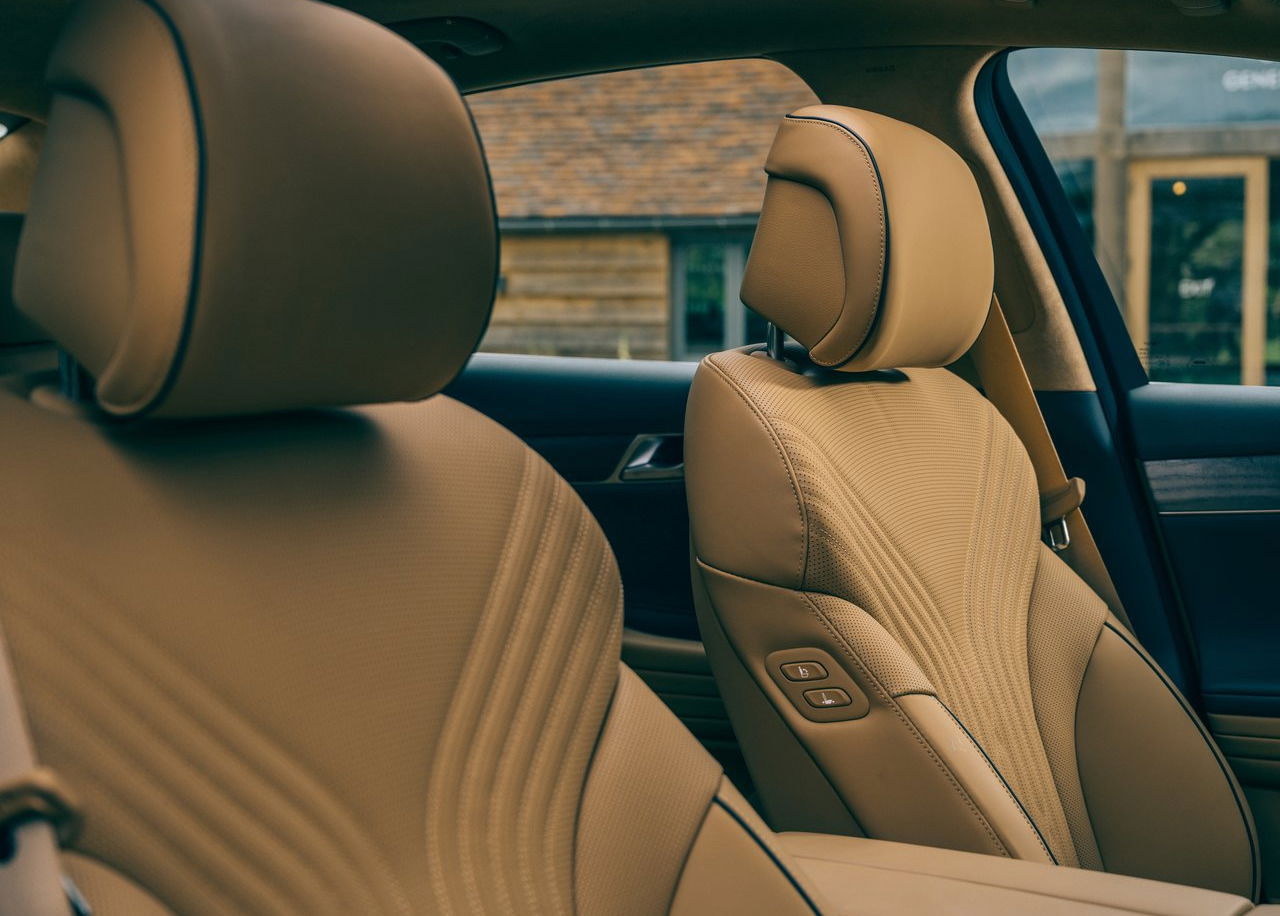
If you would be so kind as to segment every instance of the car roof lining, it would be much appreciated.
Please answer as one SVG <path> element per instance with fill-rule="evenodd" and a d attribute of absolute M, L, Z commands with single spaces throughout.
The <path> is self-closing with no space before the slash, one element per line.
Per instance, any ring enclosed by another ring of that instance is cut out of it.
<path fill-rule="evenodd" d="M 345 6 L 387 24 L 454 15 L 476 20 L 498 29 L 508 41 L 499 52 L 449 61 L 448 68 L 463 90 L 470 91 L 549 78 L 664 63 L 842 49 L 956 45 L 982 47 L 1047 46 L 1104 47 L 1181 50 L 1254 57 L 1275 56 L 1273 37 L 1280 22 L 1280 5 L 1270 0 L 1236 0 L 1224 14 L 1205 18 L 1184 15 L 1170 0 L 1047 0 L 1021 4 L 1006 0 L 901 0 L 873 3 L 844 0 L 765 0 L 745 5 L 733 0 L 647 0 L 547 0 L 534 4 L 524 0 L 480 0 L 462 6 L 437 0 L 349 0 Z M 61 0 L 4 0 L 5 29 L 0 32 L 0 109 L 38 118 L 48 102 L 40 81 L 43 65 L 69 4 Z"/>

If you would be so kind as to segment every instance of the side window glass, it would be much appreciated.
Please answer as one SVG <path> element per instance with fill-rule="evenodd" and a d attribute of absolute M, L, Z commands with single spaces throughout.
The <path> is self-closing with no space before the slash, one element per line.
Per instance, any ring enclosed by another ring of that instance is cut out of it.
<path fill-rule="evenodd" d="M 1011 82 L 1048 153 L 1121 308 L 1138 353 L 1153 380 L 1250 385 L 1280 384 L 1280 175 L 1280 65 L 1265 61 L 1182 53 L 1063 49 L 1029 49 L 1012 52 L 1007 65 Z"/>
<path fill-rule="evenodd" d="M 739 302 L 739 287 L 764 188 L 763 165 L 779 119 L 789 111 L 817 101 L 805 84 L 784 66 L 762 59 L 667 66 L 573 78 L 473 94 L 469 99 L 490 161 L 502 232 L 502 270 L 493 318 L 481 351 L 641 359 L 696 359 L 715 351 L 764 339 L 764 323 Z"/>

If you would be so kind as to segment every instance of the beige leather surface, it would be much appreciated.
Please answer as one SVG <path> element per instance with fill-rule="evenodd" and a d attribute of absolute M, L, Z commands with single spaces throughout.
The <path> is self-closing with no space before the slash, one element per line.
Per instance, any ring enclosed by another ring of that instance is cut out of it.
<path fill-rule="evenodd" d="M 446 76 L 427 57 L 394 35 L 343 10 L 298 0 L 263 5 L 250 1 L 88 0 L 71 23 L 49 65 L 54 102 L 19 259 L 16 298 L 24 312 L 52 333 L 98 379 L 98 402 L 111 413 L 192 416 L 415 398 L 433 393 L 451 379 L 481 335 L 492 294 L 497 249 L 491 197 L 479 144 L 466 110 Z"/>
<path fill-rule="evenodd" d="M 29 485 L 4 497 L 0 606 L 42 756 L 84 796 L 88 827 L 77 849 L 108 868 L 74 866 L 103 913 L 208 913 L 565 913 L 665 913 L 680 881 L 683 902 L 746 889 L 763 914 L 802 898 L 769 854 L 767 838 L 739 836 L 749 812 L 703 826 L 714 795 L 731 796 L 715 764 L 646 687 L 625 669 L 615 696 L 621 596 L 614 564 L 600 532 L 572 491 L 536 456 L 498 426 L 443 396 L 422 404 L 111 430 L 31 401 L 33 380 L 9 378 L 0 394 L 0 422 L 20 440 L 42 448 L 5 450 L 0 469 Z M 714 837 L 689 859 L 698 832 Z M 159 901 L 134 902 L 140 886 Z"/>
<path fill-rule="evenodd" d="M 0 423 L 25 448 L 4 450 L 0 471 L 25 486 L 5 490 L 0 605 L 41 756 L 86 798 L 82 851 L 131 875 L 176 913 L 560 912 L 572 905 L 575 824 L 586 771 L 617 673 L 620 592 L 613 560 L 595 523 L 568 487 L 513 436 L 466 408 L 441 397 L 424 404 L 111 432 L 31 404 L 25 384 L 11 379 L 0 397 Z"/>
<path fill-rule="evenodd" d="M 1051 863 L 1055 860 L 1042 834 L 983 751 L 957 719 L 934 695 L 908 694 L 897 698 L 898 704 L 922 738 L 930 746 L 976 806 L 986 814 L 1002 845 L 1010 857 L 1023 860 Z"/>
<path fill-rule="evenodd" d="M 0 474 L 21 484 L 0 492 L 0 612 L 40 757 L 82 797 L 87 825 L 67 863 L 102 914 L 663 913 L 674 899 L 756 880 L 757 902 L 804 900 L 746 811 L 730 814 L 720 768 L 630 671 L 618 683 L 622 588 L 608 544 L 584 505 L 543 460 L 500 426 L 450 399 L 355 409 L 296 410 L 267 417 L 119 423 L 60 396 L 52 372 L 0 379 L 0 424 L 13 447 L 0 451 Z M 21 298 L 98 377 L 98 401 L 114 413 L 204 414 L 428 394 L 454 374 L 486 321 L 494 272 L 492 203 L 475 133 L 464 107 L 436 66 L 381 30 L 334 9 L 290 0 L 268 6 L 225 0 L 154 6 L 135 0 L 89 0 L 59 47 L 52 129 L 19 256 Z M 714 836 L 689 860 L 696 835 Z M 60 273 L 74 254 L 83 271 Z"/>
<path fill-rule="evenodd" d="M 18 258 L 14 295 L 20 308 L 99 378 L 100 396 L 107 405 L 154 398 L 181 343 L 185 320 L 182 304 L 191 285 L 199 175 L 198 127 L 180 49 L 160 12 L 140 0 L 98 1 L 84 5 L 67 29 L 49 66 L 49 82 L 61 88 L 54 100 Z"/>
<path fill-rule="evenodd" d="M 1245 913 L 1262 913 L 1266 908 L 1254 909 L 1248 900 L 1237 896 L 1135 878 L 996 859 L 947 850 L 933 850 L 880 841 L 801 834 L 779 834 L 777 840 L 832 905 L 823 912 L 893 916 L 906 913 L 993 914 L 1160 914 L 1164 916 L 1233 916 Z"/>
<path fill-rule="evenodd" d="M 744 302 L 804 344 L 818 365 L 852 371 L 949 364 L 965 352 L 981 328 L 992 293 L 993 265 L 990 236 L 977 186 L 966 164 L 938 139 L 908 124 L 862 110 L 820 104 L 798 110 L 783 119 L 765 166 L 770 180 L 741 290 Z"/>
<path fill-rule="evenodd" d="M 691 847 L 722 780 L 721 769 L 652 691 L 624 664 L 593 761 L 581 805 L 576 842 L 576 903 L 578 912 L 622 916 L 666 913 Z"/>
<path fill-rule="evenodd" d="M 1081 685 L 1076 716 L 1076 745 L 1080 776 L 1102 859 L 1111 870 L 1256 895 L 1258 883 L 1256 843 L 1247 802 L 1217 747 L 1151 661 L 1117 625 L 1109 624 L 1101 635 Z"/>
<path fill-rule="evenodd" d="M 695 543 L 703 562 L 725 572 L 842 598 L 873 618 L 921 671 L 1006 778 L 1060 861 L 1074 862 L 1069 833 L 1036 724 L 1027 669 L 1027 612 L 1039 556 L 1038 509 L 1030 468 L 1010 428 L 971 387 L 944 370 L 912 370 L 838 383 L 817 374 L 805 375 L 741 350 L 710 356 L 696 378 L 687 421 L 687 475 Z M 738 447 L 720 436 L 721 418 L 749 411 L 722 392 L 728 387 L 743 398 L 758 419 L 755 449 Z M 751 548 L 755 554 L 803 559 L 781 582 L 740 553 Z M 775 491 L 792 495 L 792 512 L 779 518 L 757 511 Z M 757 477 L 772 470 L 769 488 Z"/>
<path fill-rule="evenodd" d="M 731 913 L 749 916 L 799 916 L 818 912 L 764 849 L 722 805 L 714 804 L 708 811 L 689 856 L 687 869 L 677 889 L 669 911 L 672 916 L 703 916 L 710 913 Z"/>
<path fill-rule="evenodd" d="M 1074 572 L 1042 545 L 1028 612 L 1028 671 L 1035 714 L 1078 864 L 1088 869 L 1102 869 L 1102 861 L 1080 780 L 1076 744 L 1077 711 L 1081 685 L 1107 611 L 1100 600 L 1081 584 Z"/>
<path fill-rule="evenodd" d="M 727 574 L 704 565 L 699 569 L 732 654 L 753 677 L 746 683 L 723 682 L 722 689 L 758 789 L 775 824 L 817 823 L 809 799 L 793 797 L 789 783 L 806 775 L 802 771 L 759 768 L 760 755 L 778 755 L 778 747 L 757 748 L 750 739 L 756 733 L 751 722 L 738 723 L 755 711 L 752 691 L 760 692 L 786 724 L 786 731 L 771 735 L 778 745 L 793 740 L 814 761 L 868 836 L 1003 855 L 1009 854 L 992 819 L 1002 812 L 981 811 L 963 785 L 867 665 L 860 654 L 813 605 L 813 594 L 780 588 Z M 800 647 L 818 648 L 847 663 L 849 673 L 871 702 L 868 714 L 852 721 L 815 723 L 802 716 L 783 695 L 764 667 L 764 658 L 773 650 Z M 720 671 L 721 658 L 711 655 L 714 670 Z M 1011 806 L 1007 811 L 1021 821 L 1022 815 Z"/>
<path fill-rule="evenodd" d="M 1182 861 L 1182 838 L 1194 833 L 1211 867 L 1185 869 L 1182 880 L 1250 896 L 1255 892 L 1249 828 L 1233 790 L 1195 726 L 1150 668 L 1141 677 L 1176 710 L 1193 741 L 1172 737 L 1162 753 L 1185 755 L 1209 782 L 1192 785 L 1191 769 L 1172 779 L 1148 780 L 1153 797 L 1191 799 L 1203 809 L 1187 832 L 1159 830 L 1123 793 L 1091 797 L 1077 769 L 1076 701 L 1107 612 L 1101 601 L 1039 541 L 1039 503 L 1027 455 L 1003 418 L 971 386 L 945 370 L 918 369 L 853 376 L 776 362 L 749 348 L 710 356 L 697 372 L 687 416 L 686 467 L 695 548 L 714 611 L 729 645 L 869 836 L 1023 857 L 1169 879 Z M 815 724 L 801 717 L 774 686 L 762 660 L 773 650 L 816 647 L 846 661 L 873 704 L 865 719 Z M 1142 837 L 1151 858 L 1119 854 L 1112 862 L 1096 835 L 1100 807 Z M 725 690 L 735 722 L 760 708 L 749 687 Z M 1108 732 L 1112 762 L 1126 759 L 1133 736 Z M 756 773 L 766 809 L 788 808 Z"/>
<path fill-rule="evenodd" d="M 174 916 L 174 911 L 165 906 L 147 891 L 133 881 L 93 859 L 76 853 L 68 853 L 61 858 L 65 872 L 86 901 L 91 901 L 92 913 L 96 916 Z"/>
<path fill-rule="evenodd" d="M 770 787 L 766 795 L 758 796 L 757 803 L 775 829 L 810 829 L 818 832 L 859 836 L 865 833 L 849 811 L 848 805 L 807 750 L 796 741 L 781 710 L 772 703 L 729 642 L 709 598 L 703 576 L 695 566 L 692 584 L 700 633 L 722 698 L 733 698 L 725 706 L 753 781 Z"/>

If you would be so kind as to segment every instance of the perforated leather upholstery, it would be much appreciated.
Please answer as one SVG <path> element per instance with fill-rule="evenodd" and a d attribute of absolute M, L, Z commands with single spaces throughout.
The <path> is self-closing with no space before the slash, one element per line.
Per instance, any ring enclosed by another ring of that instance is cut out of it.
<path fill-rule="evenodd" d="M 991 300 L 989 247 L 937 233 L 937 222 L 881 217 L 914 206 L 938 216 L 906 178 L 913 173 L 952 207 L 968 201 L 969 211 L 938 217 L 949 230 L 987 233 L 975 184 L 960 159 L 933 137 L 870 113 L 824 105 L 812 130 L 844 132 L 844 143 L 798 147 L 795 132 L 820 112 L 807 110 L 785 121 L 770 159 L 770 184 L 746 288 L 778 290 L 812 283 L 812 265 L 790 259 L 788 252 L 819 248 L 830 226 L 795 220 L 794 202 L 779 206 L 774 190 L 819 169 L 833 181 L 861 181 L 868 153 L 880 167 L 883 200 L 864 194 L 859 214 L 828 190 L 840 240 L 888 230 L 885 260 L 894 266 L 857 353 L 868 354 L 857 374 L 847 364 L 794 351 L 784 363 L 753 347 L 712 355 L 698 368 L 687 416 L 686 453 L 695 550 L 716 625 L 704 627 L 718 672 L 745 669 L 754 677 L 727 697 L 741 733 L 757 733 L 742 718 L 761 716 L 757 691 L 782 715 L 770 741 L 746 747 L 770 813 L 790 826 L 803 823 L 807 813 L 776 782 L 787 777 L 772 761 L 777 741 L 804 745 L 867 835 L 1158 878 L 1254 896 L 1258 881 L 1254 832 L 1242 794 L 1203 727 L 1153 663 L 1136 649 L 1100 599 L 1041 540 L 1039 501 L 1032 468 L 1017 435 L 976 389 L 942 367 L 970 345 Z M 870 712 L 861 720 L 809 722 L 784 695 L 763 660 L 772 651 L 816 647 L 839 659 L 870 699 Z M 762 299 L 768 315 L 815 350 L 829 352 L 831 337 L 807 338 L 800 302 Z M 1147 718 L 1164 724 L 1139 736 L 1118 722 Z M 845 258 L 845 283 L 864 285 Z M 1109 789 L 1119 772 L 1127 773 L 1124 793 Z M 1117 687 L 1131 680 L 1148 686 L 1141 693 Z M 942 289 L 954 266 L 958 282 Z"/>
<path fill-rule="evenodd" d="M 305 0 L 89 0 L 59 54 L 54 73 L 91 72 L 124 79 L 131 92 L 86 94 L 58 81 L 48 151 L 22 245 L 20 302 L 97 376 L 94 403 L 64 399 L 50 372 L 0 378 L 0 477 L 13 484 L 0 491 L 0 614 L 40 755 L 83 799 L 87 827 L 63 862 L 99 916 L 395 913 L 800 914 L 835 910 L 672 714 L 617 660 L 622 591 L 604 535 L 567 484 L 507 430 L 448 398 L 341 409 L 316 405 L 409 398 L 442 386 L 461 366 L 488 312 L 495 260 L 476 246 L 493 232 L 489 195 L 414 185 L 420 231 L 403 239 L 398 219 L 371 221 L 322 289 L 306 271 L 347 237 L 298 200 L 286 199 L 284 232 L 255 236 L 257 210 L 222 209 L 226 224 L 206 237 L 235 247 L 236 213 L 264 251 L 216 256 L 223 292 L 251 279 L 266 284 L 249 299 L 170 295 L 196 260 L 128 260 L 118 237 L 96 238 L 85 256 L 108 282 L 101 291 L 51 272 L 59 242 L 87 241 L 122 212 L 108 204 L 141 189 L 119 187 L 92 154 L 107 151 L 102 130 L 120 131 L 118 152 L 148 164 L 136 141 L 182 126 L 152 122 L 140 105 L 181 103 L 174 86 L 221 89 L 228 112 L 281 102 L 259 67 L 354 73 L 420 109 L 413 129 L 388 132 L 378 162 L 421 157 L 424 129 L 446 178 L 484 171 L 474 132 L 444 75 L 413 49 L 357 18 Z M 209 210 L 241 199 L 211 178 L 275 162 L 312 173 L 281 195 L 362 176 L 385 204 L 385 176 L 336 171 L 354 151 L 315 156 L 312 119 L 283 110 L 209 162 Z M 318 80 L 304 101 L 340 125 L 374 100 Z M 327 365 L 341 332 L 358 333 L 350 285 L 364 274 L 374 330 Z M 69 161 L 102 178 L 88 207 L 68 206 Z M 432 323 L 411 309 L 414 291 L 445 331 L 416 353 L 409 330 Z M 150 181 L 191 164 L 181 151 L 160 143 Z M 175 196 L 176 213 L 146 209 L 139 217 L 201 219 Z M 460 269 L 423 289 L 422 264 Z M 192 357 L 162 332 L 187 323 Z M 175 49 L 190 51 L 190 69 L 171 67 Z M 235 51 L 275 54 L 248 66 Z M 1243 902 L 1217 896 L 1218 912 Z"/>
<path fill-rule="evenodd" d="M 1 475 L 11 483 L 0 496 L 0 615 L 40 755 L 83 799 L 86 827 L 65 864 L 99 914 L 663 913 L 701 869 L 687 865 L 708 820 L 732 794 L 716 764 L 646 687 L 619 665 L 621 586 L 608 544 L 582 502 L 542 459 L 494 422 L 447 398 L 345 409 L 309 407 L 421 397 L 443 386 L 462 366 L 488 318 L 496 269 L 493 207 L 480 146 L 463 102 L 439 67 L 406 42 L 351 13 L 303 0 L 88 0 L 74 16 L 50 68 L 55 96 L 45 150 L 18 254 L 18 303 L 95 377 L 92 403 L 67 401 L 50 372 L 0 378 Z M 768 859 L 774 903 L 804 914 L 813 908 L 779 858 Z M 738 818 L 726 833 L 760 858 L 759 842 Z M 738 875 L 739 863 L 712 850 L 709 864 Z"/>

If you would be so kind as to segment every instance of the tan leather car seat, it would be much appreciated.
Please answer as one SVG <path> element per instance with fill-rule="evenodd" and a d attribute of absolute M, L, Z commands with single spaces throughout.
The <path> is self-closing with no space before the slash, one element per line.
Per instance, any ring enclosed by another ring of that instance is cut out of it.
<path fill-rule="evenodd" d="M 993 254 L 981 196 L 968 166 L 939 140 L 910 125 L 851 108 L 816 105 L 786 117 L 768 157 L 768 190 L 742 288 L 743 301 L 803 345 L 779 361 L 757 346 L 713 354 L 698 368 L 687 413 L 686 454 L 697 576 L 706 593 L 700 618 L 711 659 L 772 824 L 777 829 L 823 829 L 1156 878 L 1253 896 L 1259 891 L 1256 844 L 1247 805 L 1224 760 L 1185 701 L 1099 598 L 1042 542 L 1037 488 L 1025 450 L 1011 428 L 978 391 L 946 368 L 972 345 L 992 304 Z"/>
<path fill-rule="evenodd" d="M 764 914 L 814 912 L 769 834 L 678 720 L 619 662 L 620 582 L 606 540 L 576 495 L 539 457 L 495 423 L 446 397 L 341 410 L 334 406 L 428 398 L 457 373 L 485 329 L 496 277 L 496 223 L 482 152 L 466 107 L 441 69 L 399 37 L 343 9 L 297 0 L 89 0 L 77 10 L 49 65 L 52 104 L 46 144 L 18 254 L 15 301 L 93 377 L 93 403 L 70 402 L 49 373 L 0 378 L 0 615 L 41 758 L 81 797 L 87 822 L 66 864 L 98 916 L 118 914 L 709 913 L 717 902 Z M 40 915 L 6 897 L 0 912 Z"/>

